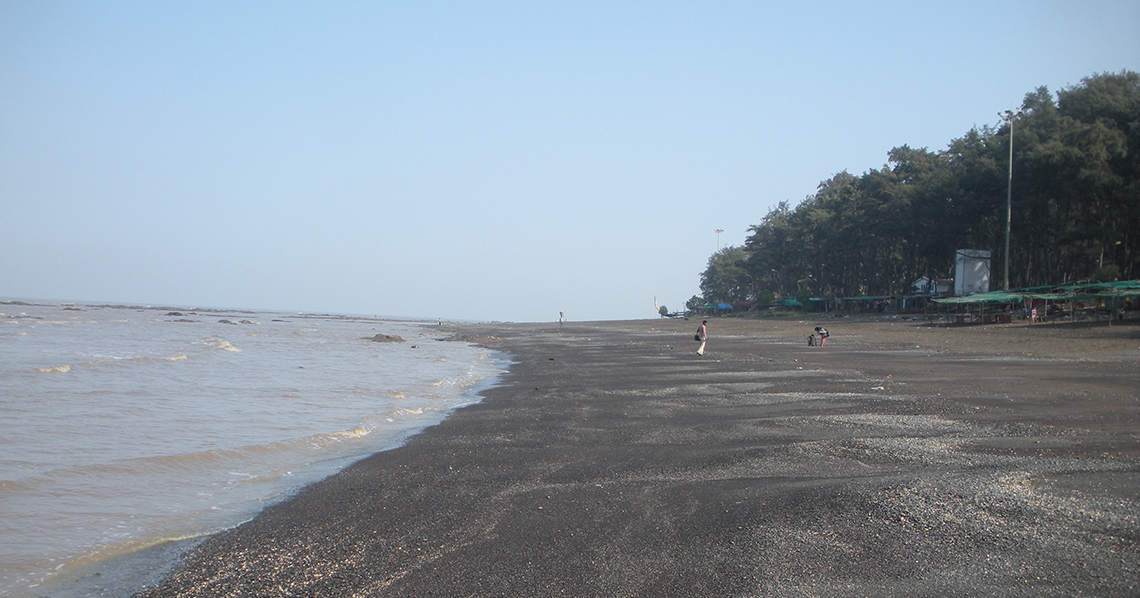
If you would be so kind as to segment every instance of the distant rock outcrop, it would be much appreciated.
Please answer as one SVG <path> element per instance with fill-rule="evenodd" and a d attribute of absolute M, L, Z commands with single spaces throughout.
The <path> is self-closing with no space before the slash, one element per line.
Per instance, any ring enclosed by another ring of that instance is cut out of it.
<path fill-rule="evenodd" d="M 374 342 L 386 343 L 397 342 L 404 342 L 404 339 L 399 336 L 381 334 L 377 334 L 372 337 L 364 337 L 364 340 L 368 340 Z"/>

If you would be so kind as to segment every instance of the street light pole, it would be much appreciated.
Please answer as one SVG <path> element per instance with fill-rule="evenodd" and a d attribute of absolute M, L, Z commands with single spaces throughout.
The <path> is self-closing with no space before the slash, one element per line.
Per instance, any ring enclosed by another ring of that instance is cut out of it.
<path fill-rule="evenodd" d="M 723 229 L 718 228 L 714 231 L 717 235 L 717 252 L 721 251 L 720 250 L 720 234 L 724 232 Z"/>
<path fill-rule="evenodd" d="M 1012 193 L 1013 140 L 1014 124 L 1015 120 L 1023 114 L 1020 111 L 1016 113 L 1012 111 L 1008 110 L 998 115 L 1010 125 L 1010 137 L 1009 166 L 1007 184 L 1007 218 L 1005 236 L 1004 265 L 1004 289 L 1008 291 L 1010 287 L 1009 283 L 1010 245 L 1012 205 L 1011 201 Z"/>

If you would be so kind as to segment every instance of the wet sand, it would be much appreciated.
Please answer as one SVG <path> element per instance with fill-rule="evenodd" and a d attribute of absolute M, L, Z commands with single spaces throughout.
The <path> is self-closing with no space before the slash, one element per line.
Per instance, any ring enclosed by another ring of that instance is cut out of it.
<path fill-rule="evenodd" d="M 593 323 L 464 325 L 455 335 L 513 355 L 516 361 L 500 386 L 398 449 L 374 455 L 197 547 L 171 577 L 139 596 L 1013 596 L 1137 596 L 1140 583 L 1140 325 L 1012 325 L 947 328 L 916 320 L 828 318 L 819 320 L 711 319 L 707 353 L 698 358 L 692 335 L 699 321 L 657 320 Z M 820 323 L 833 332 L 825 348 L 807 347 L 806 335 Z"/>

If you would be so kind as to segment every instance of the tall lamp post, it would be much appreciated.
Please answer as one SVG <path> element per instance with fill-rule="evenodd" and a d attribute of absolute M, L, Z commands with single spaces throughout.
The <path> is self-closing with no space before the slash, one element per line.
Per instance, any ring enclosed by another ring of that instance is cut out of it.
<path fill-rule="evenodd" d="M 999 116 L 1010 125 L 1010 142 L 1008 180 L 1007 181 L 1007 218 L 1005 236 L 1004 265 L 1004 289 L 1008 291 L 1010 289 L 1009 280 L 1011 217 L 1012 211 L 1012 205 L 1011 201 L 1012 193 L 1013 140 L 1014 122 L 1023 114 L 1020 111 L 1015 113 L 1010 110 L 998 114 Z"/>
<path fill-rule="evenodd" d="M 721 251 L 720 250 L 720 234 L 724 232 L 723 229 L 718 228 L 714 231 L 717 235 L 717 252 Z"/>

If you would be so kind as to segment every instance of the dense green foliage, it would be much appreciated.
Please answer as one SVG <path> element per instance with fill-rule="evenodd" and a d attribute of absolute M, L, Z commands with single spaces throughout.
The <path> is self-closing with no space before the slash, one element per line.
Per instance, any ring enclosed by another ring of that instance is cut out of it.
<path fill-rule="evenodd" d="M 764 291 L 791 297 L 804 291 L 816 296 L 884 295 L 909 292 L 910 283 L 922 276 L 951 278 L 956 249 L 989 249 L 992 253 L 992 285 L 1000 287 L 1003 276 L 1010 124 L 995 127 L 976 128 L 938 152 L 901 146 L 890 150 L 886 166 L 856 176 L 844 171 L 821 183 L 816 193 L 794 207 L 782 201 L 754 226 L 743 248 L 730 247 L 713 254 L 700 280 L 705 300 L 726 302 L 756 298 Z M 1114 276 L 1129 279 L 1140 275 L 1140 74 L 1127 72 L 1092 76 L 1054 96 L 1044 87 L 1027 94 L 1014 127 L 1011 238 L 1009 283 L 1013 288 Z"/>
<path fill-rule="evenodd" d="M 714 254 L 709 260 L 707 268 L 702 276 L 701 289 L 704 299 L 711 303 L 725 303 L 730 304 L 736 301 L 747 301 L 750 295 L 751 283 L 751 275 L 747 269 L 746 252 L 740 247 L 727 247 Z"/>

